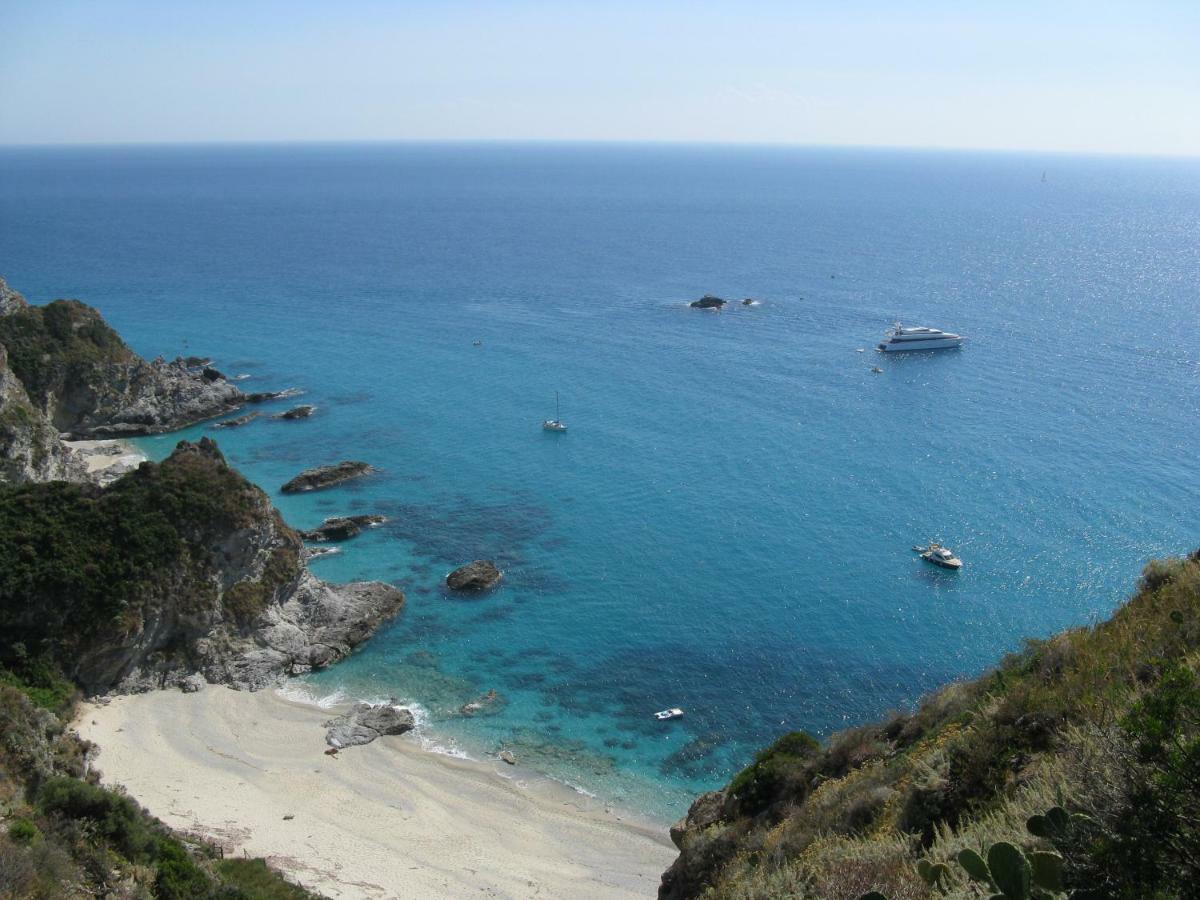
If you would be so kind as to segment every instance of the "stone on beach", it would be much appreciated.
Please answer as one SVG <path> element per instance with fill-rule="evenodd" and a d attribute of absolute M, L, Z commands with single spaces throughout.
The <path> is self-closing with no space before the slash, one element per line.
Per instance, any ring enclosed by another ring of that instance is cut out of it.
<path fill-rule="evenodd" d="M 326 722 L 326 743 L 336 749 L 370 743 L 382 735 L 399 735 L 411 730 L 416 725 L 411 711 L 388 704 L 373 705 L 359 702 L 352 710 Z"/>

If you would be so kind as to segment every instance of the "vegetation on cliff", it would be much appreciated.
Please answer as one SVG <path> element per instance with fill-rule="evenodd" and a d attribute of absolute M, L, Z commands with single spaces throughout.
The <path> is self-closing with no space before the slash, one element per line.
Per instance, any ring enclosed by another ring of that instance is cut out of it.
<path fill-rule="evenodd" d="M 1106 898 L 1188 898 L 1200 896 L 1200 662 L 1200 553 L 1188 558 L 1150 563 L 1134 596 L 1104 624 L 1070 630 L 1045 641 L 1033 641 L 986 676 L 948 686 L 925 700 L 915 712 L 836 734 L 823 746 L 801 732 L 783 737 L 763 752 L 723 790 L 700 798 L 672 832 L 682 854 L 663 880 L 661 898 L 858 898 L 872 891 L 890 898 L 1009 896 L 973 860 L 1008 859 L 1025 880 L 1014 896 L 1062 896 Z M 1030 880 L 1031 860 L 1061 871 L 1053 893 Z"/>
<path fill-rule="evenodd" d="M 203 624 L 218 616 L 248 627 L 280 588 L 299 577 L 300 538 L 284 524 L 264 494 L 228 465 L 213 442 L 205 439 L 198 444 L 183 443 L 162 464 L 146 463 L 105 489 L 93 485 L 56 482 L 0 488 L 0 665 L 20 670 L 35 664 L 56 667 L 94 691 L 109 686 L 82 667 L 110 646 L 121 646 L 169 613 L 176 631 L 183 632 L 189 619 Z M 238 559 L 239 537 L 264 532 L 261 540 L 244 539 L 246 560 Z M 100 667 L 105 675 L 120 675 L 119 667 Z"/>

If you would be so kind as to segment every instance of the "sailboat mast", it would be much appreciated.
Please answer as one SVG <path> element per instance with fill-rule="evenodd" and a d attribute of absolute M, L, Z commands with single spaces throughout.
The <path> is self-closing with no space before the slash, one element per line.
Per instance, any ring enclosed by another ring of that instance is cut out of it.
<path fill-rule="evenodd" d="M 556 414 L 555 418 L 557 422 L 561 420 L 560 416 L 559 403 L 559 394 L 556 390 Z"/>

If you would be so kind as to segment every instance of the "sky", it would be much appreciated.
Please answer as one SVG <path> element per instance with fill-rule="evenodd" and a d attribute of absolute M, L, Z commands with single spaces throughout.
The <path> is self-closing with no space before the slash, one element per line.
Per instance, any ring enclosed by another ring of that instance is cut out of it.
<path fill-rule="evenodd" d="M 778 2 L 774 0 L 609 0 L 602 2 L 343 0 L 206 0 L 200 3 L 124 0 L 0 0 L 0 144 L 493 139 L 512 140 L 670 141 L 969 148 L 1200 156 L 1200 0 L 1041 0 Z"/>

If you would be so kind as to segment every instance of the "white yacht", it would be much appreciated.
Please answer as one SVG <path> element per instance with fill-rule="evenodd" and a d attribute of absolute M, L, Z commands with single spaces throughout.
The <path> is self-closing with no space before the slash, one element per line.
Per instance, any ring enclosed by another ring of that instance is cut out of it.
<path fill-rule="evenodd" d="M 556 392 L 556 414 L 554 418 L 543 421 L 542 426 L 544 430 L 555 432 L 567 432 L 567 424 L 561 420 L 559 409 L 559 399 L 558 392 Z"/>
<path fill-rule="evenodd" d="M 921 558 L 939 567 L 957 570 L 963 567 L 963 561 L 956 557 L 951 549 L 932 541 L 927 547 L 913 547 L 914 551 L 919 553 Z"/>
<path fill-rule="evenodd" d="M 879 344 L 876 349 L 884 352 L 945 349 L 960 347 L 965 339 L 960 335 L 926 327 L 906 327 L 897 321 L 891 330 L 886 333 L 884 341 Z"/>
<path fill-rule="evenodd" d="M 654 716 L 657 720 L 664 721 L 683 717 L 684 713 L 681 708 L 670 708 L 655 713 Z"/>

